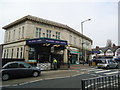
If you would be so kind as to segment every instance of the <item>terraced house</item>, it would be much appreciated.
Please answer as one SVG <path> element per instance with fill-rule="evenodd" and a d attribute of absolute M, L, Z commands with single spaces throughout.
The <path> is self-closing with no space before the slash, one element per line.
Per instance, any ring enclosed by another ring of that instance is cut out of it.
<path fill-rule="evenodd" d="M 58 60 L 59 65 L 63 64 L 68 62 L 68 57 L 71 56 L 71 64 L 74 64 L 80 60 L 81 60 L 82 44 L 82 39 L 84 42 L 83 46 L 84 52 L 84 58 L 86 61 L 91 59 L 91 53 L 88 52 L 91 51 L 92 40 L 86 36 L 80 33 L 66 25 L 55 22 L 48 20 L 29 15 L 27 15 L 3 27 L 3 28 L 5 31 L 5 36 L 3 48 L 2 59 L 3 57 L 3 62 L 13 61 L 16 60 L 25 61 L 31 63 L 51 63 L 54 57 L 55 58 Z M 69 50 L 69 54 L 68 52 Z"/>

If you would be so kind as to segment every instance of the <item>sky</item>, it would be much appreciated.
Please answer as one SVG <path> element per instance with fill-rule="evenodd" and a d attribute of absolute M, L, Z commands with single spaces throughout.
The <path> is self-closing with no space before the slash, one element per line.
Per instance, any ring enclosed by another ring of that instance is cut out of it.
<path fill-rule="evenodd" d="M 118 1 L 120 0 L 0 0 L 0 11 L 2 12 L 0 15 L 0 44 L 3 44 L 4 42 L 4 29 L 3 31 L 2 27 L 14 21 L 23 17 L 23 16 L 30 15 L 39 17 L 45 19 L 53 21 L 67 25 L 79 32 L 81 33 L 81 22 L 88 19 L 92 19 L 91 20 L 84 23 L 83 24 L 83 34 L 93 40 L 93 44 L 92 46 L 93 48 L 97 46 L 103 47 L 106 46 L 106 43 L 109 38 L 114 44 L 118 45 Z"/>

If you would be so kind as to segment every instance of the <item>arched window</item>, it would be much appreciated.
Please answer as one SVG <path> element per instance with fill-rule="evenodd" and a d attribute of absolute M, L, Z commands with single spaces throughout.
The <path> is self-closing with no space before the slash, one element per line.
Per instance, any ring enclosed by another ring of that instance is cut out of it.
<path fill-rule="evenodd" d="M 108 55 L 113 56 L 114 54 L 112 50 L 108 49 L 105 53 L 105 55 Z"/>
<path fill-rule="evenodd" d="M 120 48 L 118 48 L 115 52 L 115 56 L 120 56 Z"/>

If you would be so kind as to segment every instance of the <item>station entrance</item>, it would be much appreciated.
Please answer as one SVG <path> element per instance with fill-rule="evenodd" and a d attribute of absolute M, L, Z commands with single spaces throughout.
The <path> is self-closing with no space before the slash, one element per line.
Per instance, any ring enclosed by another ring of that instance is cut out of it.
<path fill-rule="evenodd" d="M 29 60 L 35 60 L 37 65 L 39 62 L 39 64 L 43 63 L 41 64 L 45 63 L 49 63 L 52 65 L 49 67 L 52 67 L 53 58 L 55 58 L 57 60 L 58 64 L 59 65 L 57 65 L 59 69 L 61 65 L 63 62 L 64 64 L 64 57 L 63 59 L 64 55 L 64 49 L 66 49 L 65 45 L 67 45 L 67 42 L 65 41 L 60 40 L 48 39 L 44 38 L 43 40 L 43 38 L 41 39 L 37 39 L 37 41 L 32 39 L 32 40 L 27 41 L 27 45 L 29 46 L 28 59 Z M 37 42 L 38 40 L 39 42 L 39 43 Z M 41 40 L 41 42 L 39 41 Z M 44 43 L 43 41 L 44 39 Z M 50 42 L 47 42 L 48 41 Z"/>

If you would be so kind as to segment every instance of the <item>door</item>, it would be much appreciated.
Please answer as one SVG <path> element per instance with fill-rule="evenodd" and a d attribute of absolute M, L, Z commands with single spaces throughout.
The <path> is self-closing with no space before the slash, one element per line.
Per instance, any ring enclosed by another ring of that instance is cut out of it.
<path fill-rule="evenodd" d="M 26 64 L 20 63 L 19 66 L 19 73 L 20 71 L 19 75 L 20 73 L 22 77 L 23 76 L 24 78 L 24 76 L 28 76 L 32 75 L 32 71 L 31 67 L 24 65 Z"/>

